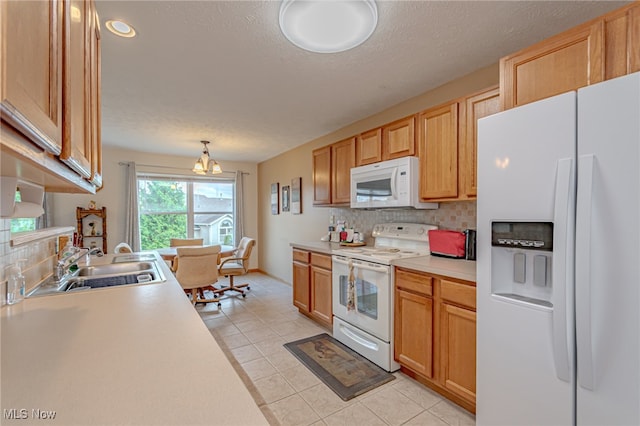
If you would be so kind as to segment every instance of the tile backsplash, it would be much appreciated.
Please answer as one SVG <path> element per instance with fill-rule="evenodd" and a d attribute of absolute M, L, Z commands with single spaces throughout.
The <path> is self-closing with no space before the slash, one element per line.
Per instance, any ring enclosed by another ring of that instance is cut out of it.
<path fill-rule="evenodd" d="M 34 239 L 26 243 L 13 247 L 11 245 L 11 219 L 0 219 L 0 304 L 4 305 L 6 302 L 6 286 L 5 267 L 15 263 L 20 259 L 27 259 L 23 274 L 26 280 L 26 290 L 27 292 L 52 273 L 57 257 L 57 240 L 60 235 L 67 235 L 73 238 L 73 231 L 65 230 L 62 227 L 60 233 L 54 231 L 54 235 L 50 232 L 43 233 L 43 237 Z"/>
<path fill-rule="evenodd" d="M 439 203 L 439 209 L 433 210 L 399 209 L 391 209 L 369 210 L 342 208 L 331 208 L 329 214 L 336 222 L 340 220 L 346 221 L 348 226 L 365 233 L 366 238 L 370 237 L 374 225 L 379 223 L 402 222 L 421 223 L 437 225 L 441 229 L 457 230 L 476 229 L 476 201 L 460 201 L 456 202 Z M 328 218 L 327 225 L 328 227 L 330 218 Z"/>

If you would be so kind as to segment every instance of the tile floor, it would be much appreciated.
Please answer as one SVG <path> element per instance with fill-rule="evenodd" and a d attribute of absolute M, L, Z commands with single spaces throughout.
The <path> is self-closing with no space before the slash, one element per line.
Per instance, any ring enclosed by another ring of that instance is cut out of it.
<path fill-rule="evenodd" d="M 431 426 L 466 425 L 475 425 L 475 419 L 473 415 L 399 372 L 393 373 L 397 378 L 345 403 L 283 347 L 284 343 L 326 332 L 332 333 L 301 314 L 293 307 L 291 287 L 279 281 L 259 273 L 251 273 L 244 279 L 235 282 L 250 282 L 251 288 L 245 300 L 238 296 L 222 299 L 222 308 L 218 310 L 216 304 L 200 305 L 196 308 L 213 335 L 223 349 L 271 425 L 293 426 L 298 425 L 427 425 Z"/>

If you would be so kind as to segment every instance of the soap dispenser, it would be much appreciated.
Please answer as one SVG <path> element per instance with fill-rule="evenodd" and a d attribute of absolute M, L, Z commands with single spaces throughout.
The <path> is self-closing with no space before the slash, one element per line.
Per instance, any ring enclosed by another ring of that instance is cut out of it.
<path fill-rule="evenodd" d="M 5 268 L 5 275 L 7 279 L 7 304 L 11 305 L 19 303 L 24 299 L 25 293 L 26 281 L 24 276 L 22 273 L 22 268 L 27 259 L 20 259 L 14 264 L 10 265 Z"/>

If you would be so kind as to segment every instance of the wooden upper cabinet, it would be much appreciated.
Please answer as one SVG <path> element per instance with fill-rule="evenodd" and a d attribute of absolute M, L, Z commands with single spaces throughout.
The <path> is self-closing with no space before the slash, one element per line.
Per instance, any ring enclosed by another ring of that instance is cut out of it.
<path fill-rule="evenodd" d="M 500 64 L 501 74 L 500 79 L 503 107 L 507 109 L 542 99 L 602 81 L 604 77 L 604 26 L 602 21 L 596 21 L 579 26 L 501 59 Z"/>
<path fill-rule="evenodd" d="M 605 79 L 609 79 L 640 71 L 640 3 L 635 3 L 631 5 L 604 15 L 605 47 Z"/>
<path fill-rule="evenodd" d="M 331 145 L 314 150 L 312 154 L 313 156 L 313 186 L 314 190 L 313 195 L 313 205 L 327 205 L 331 203 Z"/>
<path fill-rule="evenodd" d="M 331 145 L 331 204 L 346 204 L 350 203 L 350 174 L 351 168 L 355 167 L 355 160 L 356 156 L 355 151 L 355 137 L 353 137 Z"/>
<path fill-rule="evenodd" d="M 63 141 L 60 159 L 75 171 L 85 178 L 91 178 L 91 153 L 92 149 L 90 108 L 91 102 L 91 93 L 90 58 L 90 42 L 89 32 L 91 16 L 91 3 L 87 0 L 71 0 L 65 3 L 64 24 L 66 43 L 65 63 L 63 75 L 63 99 L 64 103 L 63 124 Z"/>
<path fill-rule="evenodd" d="M 418 120 L 418 147 L 420 162 L 420 175 L 419 186 L 420 200 L 432 200 L 454 198 L 458 197 L 458 102 L 452 102 L 420 113 Z"/>
<path fill-rule="evenodd" d="M 466 97 L 461 108 L 460 125 L 459 179 L 459 199 L 466 199 L 475 198 L 477 194 L 477 123 L 478 119 L 491 115 L 500 111 L 500 95 L 498 87 L 493 87 L 479 93 Z"/>
<path fill-rule="evenodd" d="M 98 188 L 102 187 L 102 162 L 101 139 L 101 37 L 99 17 L 96 11 L 91 16 L 90 41 L 90 76 L 91 128 L 91 176 L 90 181 Z"/>
<path fill-rule="evenodd" d="M 414 156 L 416 151 L 415 146 L 415 117 L 413 115 L 383 126 L 382 131 L 382 160 L 386 160 L 409 156 Z"/>
<path fill-rule="evenodd" d="M 382 161 L 382 128 L 377 128 L 361 134 L 356 138 L 356 166 L 360 166 L 374 163 Z"/>
<path fill-rule="evenodd" d="M 2 21 L 2 56 L 4 63 L 1 93 L 1 111 L 2 119 L 9 123 L 36 144 L 54 155 L 60 154 L 62 147 L 62 90 L 63 27 L 62 23 L 63 5 L 61 0 L 43 1 L 0 1 Z"/>
<path fill-rule="evenodd" d="M 628 72 L 632 73 L 640 71 L 640 4 L 636 3 L 628 12 L 627 24 L 628 30 L 627 56 L 629 65 Z"/>

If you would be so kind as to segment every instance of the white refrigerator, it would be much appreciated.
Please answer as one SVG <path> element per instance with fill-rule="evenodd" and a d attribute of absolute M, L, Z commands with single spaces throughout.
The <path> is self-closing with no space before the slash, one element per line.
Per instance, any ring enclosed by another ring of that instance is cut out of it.
<path fill-rule="evenodd" d="M 477 268 L 477 425 L 640 425 L 640 72 L 509 110 L 478 121 Z"/>

